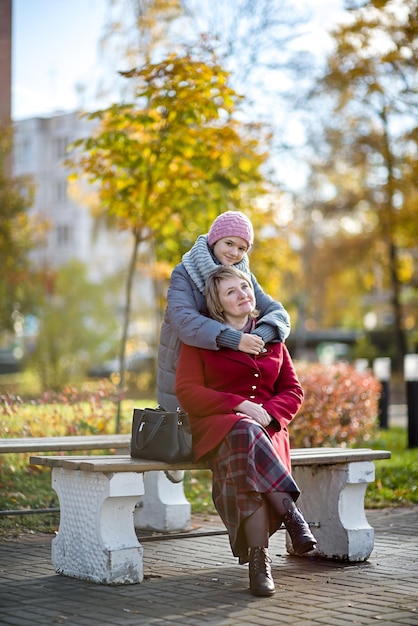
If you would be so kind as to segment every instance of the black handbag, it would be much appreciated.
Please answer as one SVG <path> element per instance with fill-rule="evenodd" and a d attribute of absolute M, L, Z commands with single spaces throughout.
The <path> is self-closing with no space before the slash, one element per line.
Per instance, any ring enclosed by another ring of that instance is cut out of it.
<path fill-rule="evenodd" d="M 166 411 L 160 407 L 154 408 L 134 409 L 133 414 L 131 446 L 131 457 L 135 458 L 174 463 L 193 460 L 192 443 L 192 438 L 188 414 L 178 408 L 176 412 Z"/>

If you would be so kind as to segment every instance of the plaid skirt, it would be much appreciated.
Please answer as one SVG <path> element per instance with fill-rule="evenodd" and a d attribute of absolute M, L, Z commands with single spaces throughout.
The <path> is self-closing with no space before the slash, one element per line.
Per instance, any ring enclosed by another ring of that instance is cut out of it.
<path fill-rule="evenodd" d="M 277 491 L 290 493 L 295 502 L 300 494 L 300 490 L 279 457 L 268 434 L 262 426 L 247 418 L 242 418 L 231 430 L 225 438 L 212 459 L 213 480 L 212 485 L 212 496 L 215 507 L 224 523 L 229 535 L 229 539 L 233 555 L 240 558 L 240 563 L 248 563 L 248 548 L 243 525 L 244 521 L 261 506 L 262 494 Z M 280 527 L 282 520 L 266 500 L 268 507 L 270 536 Z"/>

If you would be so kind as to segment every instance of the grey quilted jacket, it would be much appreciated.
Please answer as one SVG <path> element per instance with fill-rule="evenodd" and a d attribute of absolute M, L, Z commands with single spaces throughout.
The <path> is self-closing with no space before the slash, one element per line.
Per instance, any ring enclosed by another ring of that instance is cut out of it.
<path fill-rule="evenodd" d="M 179 405 L 175 392 L 175 378 L 181 343 L 217 351 L 222 345 L 237 349 L 242 334 L 219 322 L 208 317 L 204 294 L 197 286 L 186 269 L 187 258 L 186 254 L 182 263 L 176 266 L 171 277 L 167 297 L 167 305 L 161 329 L 158 353 L 157 384 L 157 395 L 158 403 L 167 410 L 175 410 Z M 288 314 L 282 305 L 263 292 L 256 279 L 247 269 L 252 281 L 256 298 L 256 306 L 260 313 L 254 332 L 262 337 L 265 342 L 284 341 L 290 333 L 290 320 Z M 199 239 L 207 236 L 202 235 Z"/>

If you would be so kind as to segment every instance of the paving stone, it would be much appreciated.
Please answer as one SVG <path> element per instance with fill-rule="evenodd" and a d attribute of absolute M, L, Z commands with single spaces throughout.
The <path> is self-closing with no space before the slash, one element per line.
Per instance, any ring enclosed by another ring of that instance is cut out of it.
<path fill-rule="evenodd" d="M 417 597 L 418 551 L 418 506 L 368 511 L 367 516 L 375 531 L 375 548 L 368 562 L 353 564 L 287 556 L 283 531 L 276 533 L 271 542 L 272 571 L 278 589 L 272 598 L 255 598 L 248 593 L 248 571 L 246 566 L 239 566 L 230 551 L 226 535 L 207 536 L 195 535 L 189 538 L 152 541 L 144 541 L 144 582 L 136 585 L 106 586 L 55 575 L 50 559 L 50 544 L 53 536 L 23 536 L 16 540 L 0 540 L 0 626 L 41 626 L 60 624 L 67 626 L 213 626 L 285 626 L 289 624 L 302 626 L 418 626 Z M 195 525 L 206 531 L 223 529 L 217 517 L 206 521 L 197 518 Z"/>

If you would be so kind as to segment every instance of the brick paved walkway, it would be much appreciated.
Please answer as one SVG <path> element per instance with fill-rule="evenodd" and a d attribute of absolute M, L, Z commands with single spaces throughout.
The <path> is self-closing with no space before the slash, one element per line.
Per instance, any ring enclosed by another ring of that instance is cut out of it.
<path fill-rule="evenodd" d="M 144 542 L 145 560 L 145 579 L 142 584 L 110 587 L 76 580 L 54 574 L 50 559 L 50 536 L 25 536 L 17 540 L 0 540 L 0 626 L 46 626 L 58 624 L 69 626 L 159 626 L 163 625 L 270 626 L 276 625 L 315 626 L 418 625 L 418 506 L 409 508 L 368 511 L 367 516 L 376 533 L 374 551 L 367 563 L 349 564 L 286 556 L 283 531 L 278 532 L 271 543 L 272 568 L 277 587 L 277 593 L 271 598 L 255 598 L 248 593 L 248 567 L 237 565 L 230 552 L 227 537 L 223 535 L 152 541 Z M 194 523 L 202 525 L 193 532 L 221 530 L 218 518 L 204 522 L 194 517 Z"/>

